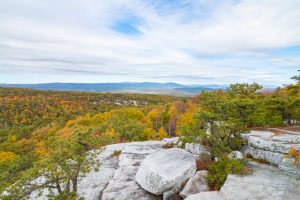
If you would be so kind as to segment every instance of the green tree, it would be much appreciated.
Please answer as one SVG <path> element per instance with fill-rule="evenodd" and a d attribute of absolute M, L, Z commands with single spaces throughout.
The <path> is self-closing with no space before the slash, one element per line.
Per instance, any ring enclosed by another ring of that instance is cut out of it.
<path fill-rule="evenodd" d="M 95 157 L 99 151 L 92 151 L 93 148 L 99 148 L 102 144 L 104 142 L 102 138 L 95 136 L 91 130 L 85 133 L 80 132 L 74 133 L 71 138 L 65 138 L 57 137 L 54 143 L 49 146 L 50 155 L 34 163 L 34 166 L 25 172 L 21 179 L 11 186 L 8 190 L 9 195 L 1 198 L 14 199 L 22 199 L 29 196 L 34 191 L 39 191 L 47 188 L 50 191 L 49 198 L 62 199 L 77 199 L 77 192 L 78 178 L 84 175 L 92 169 L 97 169 L 100 165 L 99 161 Z"/>
<path fill-rule="evenodd" d="M 300 74 L 298 75 L 296 75 L 290 78 L 296 81 L 298 84 L 300 81 Z M 297 71 L 300 72 L 300 70 Z"/>

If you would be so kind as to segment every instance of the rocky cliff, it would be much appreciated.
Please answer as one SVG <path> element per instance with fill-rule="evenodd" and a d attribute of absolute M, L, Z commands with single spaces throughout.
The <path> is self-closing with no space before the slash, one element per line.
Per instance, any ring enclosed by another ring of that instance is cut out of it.
<path fill-rule="evenodd" d="M 253 169 L 253 173 L 243 176 L 230 174 L 220 191 L 209 191 L 206 179 L 207 171 L 196 171 L 196 160 L 201 158 L 200 154 L 208 153 L 204 146 L 197 144 L 186 144 L 185 148 L 178 148 L 178 138 L 171 138 L 160 141 L 150 141 L 108 145 L 99 152 L 97 158 L 102 164 L 99 170 L 91 172 L 79 180 L 78 193 L 87 200 L 121 200 L 136 199 L 141 200 L 172 199 L 175 193 L 188 200 L 219 200 L 250 200 L 248 199 L 280 200 L 284 199 L 291 200 L 297 200 L 300 196 L 300 190 L 299 169 L 286 156 L 288 150 L 291 146 L 295 146 L 299 147 L 300 137 L 300 133 L 292 131 L 280 130 L 270 130 L 266 131 L 252 131 L 242 136 L 249 141 L 244 149 L 243 154 L 249 154 L 255 158 L 264 160 L 275 166 L 272 166 L 252 161 L 247 164 Z M 45 189 L 39 197 L 37 192 L 31 195 L 31 199 L 47 199 L 47 192 Z M 238 158 L 242 156 L 239 152 L 233 152 L 230 156 Z"/>

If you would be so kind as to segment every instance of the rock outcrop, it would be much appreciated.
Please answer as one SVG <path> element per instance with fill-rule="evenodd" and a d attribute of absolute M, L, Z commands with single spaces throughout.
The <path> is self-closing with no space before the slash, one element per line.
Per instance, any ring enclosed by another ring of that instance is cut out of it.
<path fill-rule="evenodd" d="M 249 141 L 243 153 L 250 154 L 255 158 L 265 160 L 278 167 L 255 163 L 250 163 L 250 167 L 253 168 L 253 173 L 249 175 L 229 175 L 225 183 L 219 192 L 209 192 L 206 181 L 207 171 L 196 171 L 196 159 L 201 159 L 200 155 L 208 153 L 207 149 L 201 145 L 197 144 L 187 144 L 185 149 L 173 148 L 178 145 L 178 138 L 171 138 L 160 141 L 153 141 L 137 142 L 109 145 L 100 150 L 95 150 L 98 154 L 95 159 L 102 163 L 100 170 L 89 172 L 86 176 L 79 178 L 78 185 L 78 196 L 83 197 L 87 200 L 126 200 L 130 199 L 135 200 L 151 200 L 160 199 L 162 195 L 165 200 L 172 196 L 177 195 L 180 191 L 180 196 L 188 200 L 237 200 L 255 199 L 278 200 L 284 199 L 291 200 L 298 200 L 300 195 L 300 180 L 298 179 L 300 174 L 300 168 L 294 164 L 294 160 L 286 157 L 289 149 L 293 146 L 296 148 L 300 147 L 299 139 L 300 133 L 292 131 L 276 130 L 265 131 L 252 131 L 242 136 Z M 30 199 L 42 200 L 46 200 L 49 193 L 47 189 L 31 193 Z M 240 152 L 231 152 L 230 157 L 235 159 L 239 159 L 243 157 Z M 41 177 L 32 181 L 45 181 L 45 178 Z"/>
<path fill-rule="evenodd" d="M 184 150 L 177 148 L 173 148 L 171 149 L 159 151 L 148 156 L 146 158 L 141 165 L 136 175 L 135 179 L 140 186 L 144 189 L 154 194 L 159 195 L 163 194 L 165 192 L 171 191 L 176 192 L 176 190 L 179 190 L 182 184 L 195 174 L 196 170 L 196 162 L 193 156 L 189 153 Z"/>
<path fill-rule="evenodd" d="M 162 150 L 162 146 L 163 142 L 157 141 L 150 141 L 146 142 L 136 142 L 130 143 L 125 145 L 119 157 L 119 164 L 118 162 L 119 167 L 115 171 L 113 178 L 109 182 L 106 188 L 103 192 L 102 196 L 102 200 L 116 200 L 114 199 L 122 200 L 133 199 L 150 200 L 154 198 L 153 195 L 144 190 L 139 186 L 135 180 L 135 176 L 138 169 L 139 169 L 140 165 L 144 158 L 148 155 L 156 152 Z"/>
<path fill-rule="evenodd" d="M 212 200 L 210 199 L 219 200 L 274 200 L 280 200 L 284 199 L 289 200 L 298 200 L 300 196 L 300 182 L 297 176 L 283 172 L 283 171 L 275 167 L 263 164 L 253 163 L 249 163 L 250 167 L 254 170 L 252 174 L 242 176 L 229 174 L 226 181 L 223 186 L 219 192 L 203 192 L 193 195 L 189 196 L 184 200 Z"/>
<path fill-rule="evenodd" d="M 147 200 L 157 199 L 157 197 L 143 189 L 139 186 L 135 180 L 136 173 L 145 157 L 150 154 L 154 153 L 158 151 L 164 150 L 163 146 L 170 143 L 177 143 L 179 138 L 169 138 L 162 141 L 153 141 L 137 142 L 117 144 L 108 145 L 101 150 L 96 150 L 100 152 L 95 159 L 99 160 L 101 164 L 100 168 L 97 172 L 93 170 L 83 177 L 78 180 L 78 195 L 87 200 L 97 200 L 101 199 L 110 200 L 136 199 Z M 32 193 L 29 199 L 42 200 L 47 200 L 49 192 L 46 188 Z M 117 155 L 116 152 L 120 152 Z M 55 189 L 53 193 L 56 193 Z"/>
<path fill-rule="evenodd" d="M 248 141 L 248 145 L 244 149 L 244 154 L 248 154 L 257 159 L 265 160 L 271 164 L 278 166 L 282 169 L 291 172 L 300 174 L 300 168 L 292 164 L 291 159 L 286 159 L 289 149 L 293 147 L 296 148 L 300 148 L 300 132 L 290 131 L 282 129 L 271 129 L 266 131 L 252 131 L 246 134 L 241 135 Z"/>

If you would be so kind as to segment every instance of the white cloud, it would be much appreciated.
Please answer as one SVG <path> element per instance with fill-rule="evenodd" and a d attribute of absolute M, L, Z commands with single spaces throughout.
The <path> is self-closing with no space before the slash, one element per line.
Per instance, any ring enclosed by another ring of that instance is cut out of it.
<path fill-rule="evenodd" d="M 66 82 L 71 81 L 78 82 L 158 81 L 165 82 L 169 81 L 185 83 L 224 83 L 246 81 L 257 81 L 263 83 L 281 84 L 287 82 L 298 66 L 300 57 L 299 52 L 290 56 L 274 54 L 271 50 L 300 46 L 300 1 L 296 0 L 283 1 L 278 0 L 234 1 L 212 1 L 204 0 L 200 1 L 184 0 L 169 4 L 154 4 L 150 1 L 142 0 L 84 0 L 46 0 L 42 1 L 34 0 L 1 0 L 0 5 L 0 73 L 1 82 L 48 82 L 57 81 Z M 120 20 L 131 20 L 135 17 L 138 21 L 136 25 L 141 35 L 128 35 L 114 31 L 111 27 Z M 21 72 L 24 77 L 15 81 L 16 75 Z M 35 74 L 39 74 L 45 79 L 37 78 L 29 78 Z M 66 76 L 57 75 L 62 72 Z"/>

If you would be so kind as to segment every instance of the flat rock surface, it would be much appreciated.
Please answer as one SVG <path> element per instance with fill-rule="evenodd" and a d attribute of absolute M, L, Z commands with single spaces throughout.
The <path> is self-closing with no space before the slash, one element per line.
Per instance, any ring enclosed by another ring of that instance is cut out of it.
<path fill-rule="evenodd" d="M 220 191 L 221 192 L 203 192 L 193 195 L 189 196 L 186 200 L 299 200 L 300 194 L 300 181 L 299 177 L 294 175 L 288 174 L 277 168 L 272 166 L 262 164 L 254 163 L 249 164 L 253 170 L 252 174 L 243 176 L 239 175 L 234 175 L 230 174 L 227 179 Z"/>
<path fill-rule="evenodd" d="M 255 163 L 250 163 L 250 166 L 254 169 L 253 174 L 249 175 L 242 176 L 236 175 L 229 175 L 225 183 L 221 189 L 220 194 L 225 199 L 234 199 L 247 200 L 251 199 L 260 200 L 298 200 L 300 196 L 300 180 L 298 176 L 293 175 L 285 173 L 277 168 L 267 165 Z"/>

